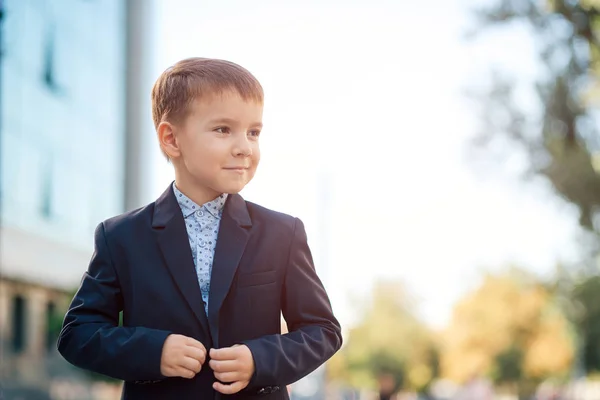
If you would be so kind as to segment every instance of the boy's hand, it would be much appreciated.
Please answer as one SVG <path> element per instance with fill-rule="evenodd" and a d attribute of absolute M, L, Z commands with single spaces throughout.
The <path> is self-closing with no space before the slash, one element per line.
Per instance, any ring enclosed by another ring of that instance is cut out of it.
<path fill-rule="evenodd" d="M 217 391 L 223 394 L 233 394 L 239 392 L 247 386 L 254 372 L 255 367 L 253 358 L 250 349 L 245 345 L 235 345 L 228 348 L 214 349 L 210 349 L 210 358 L 209 365 L 213 370 L 216 378 L 220 381 L 213 384 L 213 388 Z"/>
<path fill-rule="evenodd" d="M 181 335 L 171 334 L 166 339 L 162 350 L 160 371 L 162 375 L 166 377 L 181 377 L 191 379 L 200 371 L 202 366 L 206 359 L 206 350 L 203 344 L 192 338 Z"/>

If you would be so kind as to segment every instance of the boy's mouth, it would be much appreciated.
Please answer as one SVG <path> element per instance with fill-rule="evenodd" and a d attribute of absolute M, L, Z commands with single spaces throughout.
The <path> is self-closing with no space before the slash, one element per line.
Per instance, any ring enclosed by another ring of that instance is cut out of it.
<path fill-rule="evenodd" d="M 240 173 L 240 174 L 245 172 L 250 168 L 248 167 L 226 167 L 225 170 L 235 172 Z"/>

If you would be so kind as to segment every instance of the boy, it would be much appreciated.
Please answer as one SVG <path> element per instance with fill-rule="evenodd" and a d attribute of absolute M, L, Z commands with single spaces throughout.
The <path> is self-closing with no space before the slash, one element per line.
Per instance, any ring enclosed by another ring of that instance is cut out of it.
<path fill-rule="evenodd" d="M 328 297 L 315 271 L 302 221 L 247 202 L 238 194 L 253 177 L 260 158 L 259 137 L 262 126 L 263 92 L 261 85 L 247 70 L 231 62 L 209 59 L 193 58 L 181 61 L 161 74 L 152 91 L 153 117 L 161 149 L 174 166 L 175 180 L 157 201 L 147 206 L 103 222 L 96 229 L 94 254 L 66 316 L 57 347 L 65 359 L 79 367 L 124 380 L 123 399 L 196 399 L 245 398 L 288 399 L 287 385 L 305 376 L 329 359 L 341 346 L 340 326 L 333 314 Z M 288 324 L 289 334 L 281 335 L 280 313 Z M 123 325 L 117 325 L 122 310 Z"/>

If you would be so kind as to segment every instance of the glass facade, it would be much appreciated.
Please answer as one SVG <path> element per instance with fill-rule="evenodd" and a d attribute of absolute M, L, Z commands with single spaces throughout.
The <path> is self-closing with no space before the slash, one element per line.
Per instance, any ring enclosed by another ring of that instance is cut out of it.
<path fill-rule="evenodd" d="M 126 61 L 125 2 L 120 0 L 3 0 L 4 14 L 2 26 L 0 144 L 0 193 L 3 224 L 53 238 L 81 248 L 89 248 L 94 228 L 101 220 L 124 211 L 124 161 L 125 143 Z"/>

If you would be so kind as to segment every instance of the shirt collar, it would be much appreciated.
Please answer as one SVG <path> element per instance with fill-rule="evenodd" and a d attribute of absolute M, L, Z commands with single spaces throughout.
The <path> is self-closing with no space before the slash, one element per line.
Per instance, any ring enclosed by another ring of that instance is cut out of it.
<path fill-rule="evenodd" d="M 206 203 L 200 206 L 190 199 L 177 188 L 174 181 L 173 183 L 173 190 L 178 203 L 182 211 L 184 218 L 186 218 L 194 214 L 196 211 L 201 210 L 208 211 L 209 214 L 220 220 L 227 197 L 227 194 L 222 194 L 213 200 Z"/>

